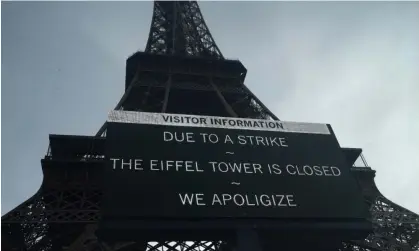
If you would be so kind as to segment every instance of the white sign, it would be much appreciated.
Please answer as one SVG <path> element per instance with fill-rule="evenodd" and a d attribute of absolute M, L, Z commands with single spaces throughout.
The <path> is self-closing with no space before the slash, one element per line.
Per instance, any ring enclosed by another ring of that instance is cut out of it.
<path fill-rule="evenodd" d="M 284 132 L 295 133 L 326 134 L 331 134 L 329 129 L 326 124 L 293 122 L 255 119 L 209 116 L 189 115 L 179 114 L 155 113 L 128 111 L 114 110 L 108 114 L 108 122 L 113 122 L 139 124 L 150 124 L 159 125 L 178 126 L 193 127 L 214 128 L 235 129 Z"/>

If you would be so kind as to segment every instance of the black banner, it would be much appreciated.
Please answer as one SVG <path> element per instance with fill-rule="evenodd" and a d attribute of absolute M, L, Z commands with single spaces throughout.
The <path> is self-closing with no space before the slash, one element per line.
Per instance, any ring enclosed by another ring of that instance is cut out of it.
<path fill-rule="evenodd" d="M 318 134 L 271 131 L 164 125 L 130 124 L 109 122 L 107 128 L 106 153 L 109 160 L 106 167 L 104 199 L 102 213 L 103 217 L 124 218 L 264 218 L 345 219 L 366 217 L 367 211 L 354 177 L 352 177 L 336 138 L 333 134 Z"/>

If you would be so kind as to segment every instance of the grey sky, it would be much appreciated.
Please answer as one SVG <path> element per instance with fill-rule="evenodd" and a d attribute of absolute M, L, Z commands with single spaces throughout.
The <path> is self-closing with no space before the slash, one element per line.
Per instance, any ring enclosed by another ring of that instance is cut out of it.
<path fill-rule="evenodd" d="M 419 70 L 419 3 L 381 2 L 312 3 L 306 2 L 201 2 L 200 6 L 207 23 L 219 47 L 227 58 L 239 58 L 248 69 L 246 84 L 281 120 L 331 123 L 342 146 L 363 148 L 368 162 L 377 171 L 376 184 L 385 197 L 419 214 Z M 134 52 L 145 48 L 152 15 L 152 2 L 2 2 L 2 179 L 2 215 L 34 194 L 42 182 L 41 159 L 47 151 L 49 134 L 69 134 L 92 135 L 97 131 L 123 94 L 125 59 Z"/>

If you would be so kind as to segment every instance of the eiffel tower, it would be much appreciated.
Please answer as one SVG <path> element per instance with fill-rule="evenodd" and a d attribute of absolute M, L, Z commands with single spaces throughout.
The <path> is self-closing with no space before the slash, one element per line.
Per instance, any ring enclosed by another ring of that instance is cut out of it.
<path fill-rule="evenodd" d="M 274 120 L 279 120 L 244 84 L 246 69 L 239 60 L 226 60 L 217 46 L 206 25 L 196 1 L 180 2 L 161 2 L 155 1 L 151 26 L 145 52 L 137 52 L 128 58 L 126 64 L 125 93 L 116 106 L 115 110 L 137 111 L 251 118 Z M 44 178 L 40 189 L 30 198 L 2 217 L 2 250 L 35 250 L 39 251 L 56 250 L 118 250 L 122 251 L 135 250 L 153 251 L 230 250 L 237 249 L 234 243 L 223 241 L 192 241 L 148 240 L 131 242 L 105 243 L 99 240 L 95 234 L 100 216 L 101 198 L 104 185 L 102 179 L 105 160 L 104 153 L 107 125 L 105 122 L 95 136 L 57 135 L 50 135 L 48 151 L 41 161 Z M 361 189 L 372 216 L 373 231 L 366 239 L 347 241 L 340 244 L 339 250 L 367 251 L 419 251 L 419 216 L 385 198 L 376 187 L 374 181 L 375 171 L 370 168 L 363 157 L 361 148 L 342 148 Z M 277 249 L 283 249 L 281 243 L 277 243 Z M 363 164 L 359 166 L 357 160 L 361 160 Z M 313 250 L 319 249 L 313 246 Z"/>

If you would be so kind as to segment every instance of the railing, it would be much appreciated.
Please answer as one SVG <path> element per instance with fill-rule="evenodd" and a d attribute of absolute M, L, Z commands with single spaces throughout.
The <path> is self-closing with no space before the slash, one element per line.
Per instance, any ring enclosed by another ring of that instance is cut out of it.
<path fill-rule="evenodd" d="M 51 148 L 49 144 L 48 147 L 47 152 L 45 157 L 48 158 L 46 157 L 51 157 L 52 156 L 51 152 Z"/>
<path fill-rule="evenodd" d="M 70 153 L 69 155 L 61 156 L 57 157 L 61 160 L 78 160 L 82 161 L 97 160 L 103 160 L 105 159 L 105 155 L 101 154 L 92 154 L 88 153 L 78 154 L 72 154 Z M 58 156 L 53 156 L 52 154 L 50 145 L 49 144 L 47 152 L 45 156 L 45 159 L 50 160 L 55 159 L 53 158 Z"/>
<path fill-rule="evenodd" d="M 94 160 L 105 160 L 105 155 L 93 155 L 87 154 L 81 157 L 82 162 L 83 161 Z"/>
<path fill-rule="evenodd" d="M 361 153 L 360 155 L 353 165 L 353 167 L 358 168 L 369 168 L 369 166 L 363 154 Z"/>
<path fill-rule="evenodd" d="M 364 165 L 364 167 L 369 167 L 369 166 L 363 154 L 361 152 L 360 157 Z"/>

